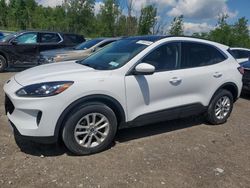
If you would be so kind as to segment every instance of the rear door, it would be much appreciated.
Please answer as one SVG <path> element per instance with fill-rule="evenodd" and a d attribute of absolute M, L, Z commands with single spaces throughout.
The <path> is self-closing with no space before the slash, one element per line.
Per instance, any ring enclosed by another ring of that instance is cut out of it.
<path fill-rule="evenodd" d="M 24 33 L 18 36 L 14 39 L 10 41 L 12 49 L 12 54 L 10 54 L 11 61 L 12 61 L 15 66 L 27 66 L 34 65 L 37 63 L 37 59 L 39 52 L 39 50 L 38 45 L 39 47 L 38 40 L 38 33 L 36 32 L 27 32 L 29 33 Z"/>
<path fill-rule="evenodd" d="M 42 32 L 40 33 L 39 34 L 39 52 L 55 49 L 60 48 L 66 47 L 63 44 L 63 40 L 61 36 L 58 33 Z"/>
<path fill-rule="evenodd" d="M 228 68 L 227 57 L 215 47 L 204 43 L 190 42 L 182 42 L 182 46 L 181 51 L 182 56 L 180 66 L 176 73 L 180 77 L 182 81 L 182 87 L 180 91 L 182 93 L 181 100 L 183 105 L 200 104 L 206 107 L 209 103 L 211 98 L 216 90 L 222 85 L 225 80 L 226 72 Z"/>

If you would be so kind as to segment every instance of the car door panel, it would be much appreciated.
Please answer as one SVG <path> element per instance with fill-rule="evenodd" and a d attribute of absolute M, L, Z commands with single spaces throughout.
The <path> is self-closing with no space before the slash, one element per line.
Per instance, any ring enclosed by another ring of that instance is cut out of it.
<path fill-rule="evenodd" d="M 172 43 L 170 44 L 164 44 L 157 48 L 153 50 L 141 60 L 141 62 L 150 64 L 155 67 L 156 71 L 153 75 L 130 75 L 125 77 L 126 89 L 127 101 L 128 105 L 127 106 L 129 114 L 129 119 L 132 120 L 143 114 L 145 114 L 168 109 L 181 105 L 179 97 L 180 97 L 180 91 L 182 86 L 182 82 L 179 74 L 176 74 L 176 70 L 170 70 L 173 69 L 177 69 L 179 60 L 180 48 L 179 43 Z"/>
<path fill-rule="evenodd" d="M 170 79 L 176 76 L 175 72 L 160 72 L 152 75 L 145 76 L 141 75 L 133 76 L 135 75 L 128 76 L 127 75 L 125 79 L 126 83 L 126 94 L 128 103 L 127 108 L 129 116 L 129 120 L 132 120 L 143 114 L 151 113 L 172 108 L 181 105 L 179 93 L 181 85 L 174 85 L 170 83 Z"/>
<path fill-rule="evenodd" d="M 214 47 L 203 44 L 198 43 L 182 42 L 182 58 L 181 62 L 180 69 L 175 72 L 182 76 L 182 92 L 181 90 L 182 95 L 180 98 L 183 105 L 199 103 L 204 106 L 208 106 L 211 99 L 214 93 L 222 84 L 223 77 L 224 77 L 227 64 L 226 58 Z"/>
<path fill-rule="evenodd" d="M 12 52 L 12 56 L 11 54 L 13 64 L 17 66 L 26 66 L 33 65 L 37 63 L 38 51 L 38 45 L 37 41 L 35 41 L 36 39 L 29 39 L 36 36 L 37 38 L 37 33 L 25 33 L 15 38 L 16 42 L 16 43 L 11 44 Z M 33 41 L 31 40 L 35 40 Z"/>
<path fill-rule="evenodd" d="M 50 50 L 66 47 L 65 46 L 63 43 L 63 40 L 58 33 L 51 33 L 47 32 L 49 33 L 42 32 L 44 33 L 39 33 L 39 52 Z"/>

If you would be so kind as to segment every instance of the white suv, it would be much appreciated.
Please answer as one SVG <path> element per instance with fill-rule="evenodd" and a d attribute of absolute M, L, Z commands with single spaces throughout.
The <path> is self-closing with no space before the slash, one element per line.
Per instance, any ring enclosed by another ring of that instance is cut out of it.
<path fill-rule="evenodd" d="M 118 128 L 137 125 L 146 124 L 189 116 L 206 114 L 207 121 L 213 124 L 220 124 L 226 122 L 233 108 L 233 104 L 240 95 L 242 86 L 242 78 L 241 69 L 236 61 L 228 51 L 228 47 L 217 43 L 193 38 L 181 37 L 147 36 L 141 37 L 131 37 L 123 39 L 111 44 L 84 60 L 75 62 L 67 62 L 41 66 L 27 70 L 16 75 L 9 80 L 4 87 L 6 95 L 6 112 L 9 120 L 14 129 L 16 134 L 43 142 L 54 142 L 61 138 L 69 150 L 76 154 L 83 155 L 99 152 L 107 148 L 113 140 Z"/>

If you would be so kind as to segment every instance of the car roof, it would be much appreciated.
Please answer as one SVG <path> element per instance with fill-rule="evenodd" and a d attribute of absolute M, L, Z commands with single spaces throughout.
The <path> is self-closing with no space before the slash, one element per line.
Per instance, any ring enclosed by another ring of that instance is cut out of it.
<path fill-rule="evenodd" d="M 229 49 L 234 50 L 243 50 L 250 51 L 250 49 L 238 47 L 233 47 Z"/>
<path fill-rule="evenodd" d="M 51 31 L 43 30 L 23 30 L 21 31 L 16 32 L 19 33 L 32 32 L 47 33 L 58 33 L 64 35 L 64 34 L 68 34 L 81 35 L 81 34 L 72 33 L 64 32 Z"/>
<path fill-rule="evenodd" d="M 229 49 L 229 47 L 223 44 L 222 44 L 212 41 L 206 39 L 196 38 L 198 37 L 184 36 L 176 36 L 160 35 L 148 35 L 144 36 L 136 36 L 124 38 L 124 40 L 144 40 L 152 42 L 156 42 L 160 40 L 168 38 L 171 39 L 171 38 L 173 39 L 193 42 L 201 42 L 209 44 L 218 46 L 225 49 Z"/>
<path fill-rule="evenodd" d="M 139 36 L 125 37 L 122 39 L 127 40 L 147 40 L 145 41 L 155 42 L 162 39 L 167 37 L 168 36 L 156 35 L 147 35 L 143 36 Z"/>

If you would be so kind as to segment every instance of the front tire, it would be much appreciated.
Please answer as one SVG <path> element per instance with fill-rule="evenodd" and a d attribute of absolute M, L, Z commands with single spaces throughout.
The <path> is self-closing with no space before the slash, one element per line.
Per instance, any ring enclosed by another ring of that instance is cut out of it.
<path fill-rule="evenodd" d="M 210 103 L 207 113 L 206 117 L 208 122 L 213 125 L 217 125 L 225 123 L 229 117 L 233 109 L 233 104 L 234 102 L 232 93 L 227 90 L 221 89 L 223 90 L 219 90 L 214 96 Z"/>
<path fill-rule="evenodd" d="M 97 153 L 102 151 L 108 148 L 111 144 L 116 134 L 117 128 L 117 120 L 115 114 L 112 109 L 105 105 L 101 103 L 90 103 L 81 107 L 70 114 L 67 120 L 63 129 L 62 136 L 63 141 L 68 149 L 73 153 L 79 155 L 87 155 Z"/>
<path fill-rule="evenodd" d="M 1 55 L 0 56 L 0 72 L 3 72 L 7 67 L 7 62 L 5 58 Z"/>

